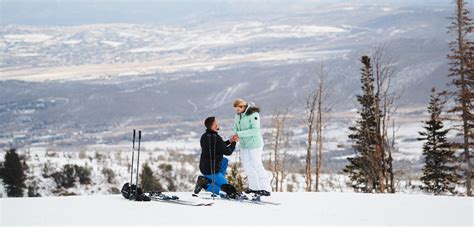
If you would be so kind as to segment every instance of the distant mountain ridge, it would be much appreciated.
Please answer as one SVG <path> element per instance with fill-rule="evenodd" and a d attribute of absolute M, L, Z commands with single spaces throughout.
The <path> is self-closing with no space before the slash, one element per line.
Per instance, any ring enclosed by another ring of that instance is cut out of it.
<path fill-rule="evenodd" d="M 442 89 L 448 81 L 447 74 L 448 63 L 447 59 L 449 36 L 445 33 L 452 6 L 436 1 L 421 5 L 404 1 L 375 4 L 367 1 L 347 2 L 338 1 L 333 4 L 311 5 L 295 4 L 291 10 L 271 7 L 246 11 L 238 6 L 229 10 L 239 13 L 211 17 L 195 14 L 187 22 L 131 24 L 90 24 L 74 26 L 1 24 L 0 29 L 0 47 L 2 54 L 0 81 L 0 125 L 3 132 L 44 128 L 54 124 L 61 128 L 97 125 L 110 126 L 136 119 L 157 119 L 161 121 L 196 120 L 210 114 L 232 115 L 231 104 L 233 99 L 240 97 L 257 102 L 269 115 L 276 106 L 292 102 L 295 111 L 301 111 L 302 103 L 313 85 L 317 66 L 323 58 L 331 78 L 334 94 L 331 101 L 338 110 L 349 110 L 355 107 L 355 97 L 360 91 L 359 59 L 362 54 L 369 54 L 375 45 L 385 45 L 396 60 L 397 75 L 394 79 L 394 90 L 405 91 L 399 102 L 404 105 L 425 105 L 432 85 Z M 256 12 L 266 11 L 270 14 L 260 15 Z"/>

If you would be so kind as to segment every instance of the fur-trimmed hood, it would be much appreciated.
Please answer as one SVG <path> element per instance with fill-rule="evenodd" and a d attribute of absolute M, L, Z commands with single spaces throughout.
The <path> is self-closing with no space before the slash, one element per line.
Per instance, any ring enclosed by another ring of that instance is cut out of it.
<path fill-rule="evenodd" d="M 246 116 L 247 115 L 250 115 L 256 112 L 259 113 L 260 113 L 260 108 L 255 105 L 255 103 L 251 102 L 249 102 L 245 111 Z"/>

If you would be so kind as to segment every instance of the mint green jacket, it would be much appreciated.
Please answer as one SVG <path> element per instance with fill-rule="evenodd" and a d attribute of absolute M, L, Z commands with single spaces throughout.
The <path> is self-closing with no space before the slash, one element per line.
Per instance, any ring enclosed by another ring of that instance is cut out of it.
<path fill-rule="evenodd" d="M 262 136 L 260 132 L 260 116 L 258 112 L 255 112 L 249 115 L 245 113 L 237 114 L 235 116 L 235 120 L 233 128 L 233 132 L 237 134 L 240 138 L 239 142 L 241 149 L 249 149 L 262 148 L 264 145 Z"/>

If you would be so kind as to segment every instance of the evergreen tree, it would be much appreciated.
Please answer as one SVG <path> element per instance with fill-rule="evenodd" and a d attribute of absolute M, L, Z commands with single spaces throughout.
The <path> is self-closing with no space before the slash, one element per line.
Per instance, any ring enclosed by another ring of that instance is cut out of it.
<path fill-rule="evenodd" d="M 227 173 L 227 175 L 226 177 L 229 183 L 229 184 L 233 185 L 240 191 L 245 191 L 246 189 L 245 185 L 246 183 L 246 178 L 243 177 L 238 170 L 238 163 L 234 163 L 230 165 L 231 167 L 231 171 Z"/>
<path fill-rule="evenodd" d="M 356 97 L 361 106 L 359 113 L 361 118 L 356 122 L 356 126 L 349 127 L 351 133 L 349 137 L 353 142 L 353 146 L 355 153 L 355 157 L 348 158 L 349 164 L 344 168 L 343 172 L 348 173 L 350 180 L 350 185 L 357 190 L 365 192 L 372 192 L 375 190 L 380 190 L 380 174 L 383 169 L 382 160 L 383 156 L 380 155 L 380 144 L 378 138 L 379 134 L 377 131 L 377 116 L 381 116 L 380 110 L 376 108 L 377 98 L 374 94 L 374 78 L 371 63 L 371 59 L 367 56 L 362 56 L 361 61 L 363 65 L 361 70 L 362 74 L 361 81 L 363 94 Z"/>
<path fill-rule="evenodd" d="M 160 182 L 155 176 L 153 172 L 149 166 L 146 162 L 144 166 L 143 164 L 141 175 L 140 173 L 140 182 L 141 186 L 144 191 L 158 191 L 162 192 L 163 191 L 163 187 Z"/>
<path fill-rule="evenodd" d="M 167 184 L 166 189 L 167 187 L 167 191 L 175 191 L 177 190 L 177 186 L 175 184 L 174 179 L 176 179 L 176 178 L 173 174 L 173 170 L 172 165 L 163 163 L 159 165 L 160 175 L 159 173 L 160 179 L 166 180 Z"/>
<path fill-rule="evenodd" d="M 455 186 L 460 177 L 457 172 L 458 168 L 455 163 L 455 152 L 447 141 L 446 136 L 450 129 L 445 129 L 441 118 L 440 117 L 444 103 L 444 102 L 440 100 L 440 95 L 436 93 L 435 88 L 432 88 L 431 100 L 428 107 L 428 112 L 430 115 L 430 119 L 425 122 L 424 131 L 419 132 L 420 136 L 417 140 L 425 141 L 423 147 L 424 162 L 423 173 L 421 180 L 424 185 L 420 187 L 422 190 L 433 193 L 436 195 L 447 193 L 447 192 L 455 194 Z"/>
<path fill-rule="evenodd" d="M 5 156 L 4 161 L 0 167 L 0 177 L 2 178 L 3 182 L 6 186 L 7 195 L 10 197 L 23 197 L 23 191 L 26 187 L 25 183 L 26 177 L 25 170 L 26 172 L 26 165 L 22 162 L 22 158 L 16 153 L 16 149 L 12 148 L 7 150 Z"/>

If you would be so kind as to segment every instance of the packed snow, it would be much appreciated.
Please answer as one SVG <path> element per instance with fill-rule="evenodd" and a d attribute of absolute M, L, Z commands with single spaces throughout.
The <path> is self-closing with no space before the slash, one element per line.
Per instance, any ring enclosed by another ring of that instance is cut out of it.
<path fill-rule="evenodd" d="M 148 202 L 134 202 L 126 200 L 120 195 L 94 196 L 48 197 L 40 198 L 14 198 L 0 199 L 1 207 L 1 226 L 34 225 L 42 226 L 51 225 L 61 226 L 70 225 L 146 225 L 164 226 L 173 225 L 197 226 L 226 225 L 230 226 L 245 225 L 271 226 L 280 225 L 286 226 L 307 225 L 334 225 L 357 226 L 381 225 L 448 226 L 473 226 L 473 211 L 474 199 L 465 197 L 438 197 L 422 195 L 361 194 L 347 193 L 275 193 L 270 197 L 263 200 L 278 202 L 282 205 L 260 205 L 243 202 L 239 202 L 220 200 L 215 201 L 192 197 L 189 191 L 179 193 L 168 193 L 177 195 L 184 200 L 207 202 L 213 202 L 213 206 L 199 207 L 193 207 L 152 201 Z"/>

